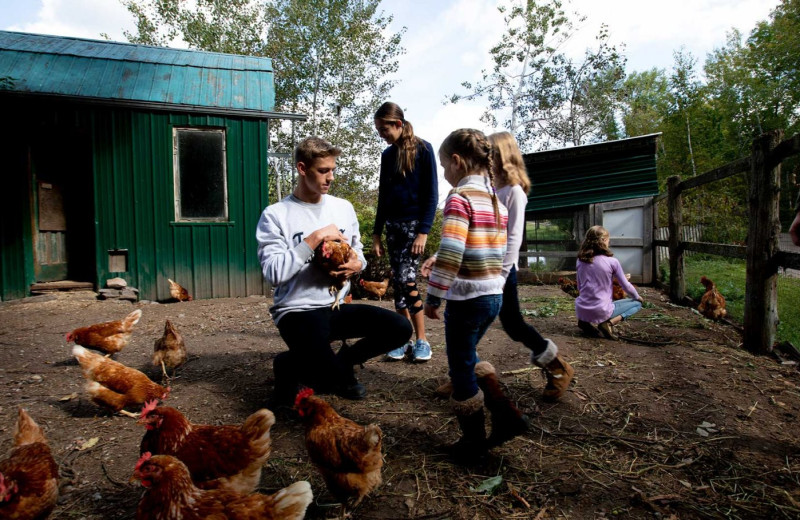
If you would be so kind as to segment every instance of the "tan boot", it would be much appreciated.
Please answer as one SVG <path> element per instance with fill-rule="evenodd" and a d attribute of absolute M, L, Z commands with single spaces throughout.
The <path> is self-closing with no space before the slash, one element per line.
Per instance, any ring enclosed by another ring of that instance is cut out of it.
<path fill-rule="evenodd" d="M 556 358 L 543 367 L 547 382 L 543 394 L 543 399 L 549 401 L 557 401 L 566 391 L 573 378 L 574 370 L 564 359 L 557 355 Z"/>

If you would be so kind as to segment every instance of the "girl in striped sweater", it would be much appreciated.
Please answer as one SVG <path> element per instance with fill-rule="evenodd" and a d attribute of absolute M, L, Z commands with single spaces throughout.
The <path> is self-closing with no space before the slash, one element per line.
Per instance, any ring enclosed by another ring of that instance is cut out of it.
<path fill-rule="evenodd" d="M 462 438 L 447 450 L 457 462 L 470 463 L 486 453 L 491 444 L 498 444 L 508 438 L 503 431 L 509 424 L 495 424 L 495 416 L 523 422 L 521 414 L 503 394 L 491 365 L 478 360 L 476 345 L 500 311 L 505 280 L 502 273 L 506 244 L 507 211 L 498 201 L 493 185 L 492 148 L 484 133 L 473 129 L 461 129 L 453 132 L 445 139 L 439 150 L 439 158 L 444 170 L 444 177 L 453 187 L 445 203 L 441 242 L 429 279 L 424 313 L 429 319 L 438 319 L 442 298 L 448 301 L 444 315 L 447 354 L 452 391 L 451 401 L 462 432 Z M 492 437 L 486 439 L 484 403 L 493 415 Z"/>

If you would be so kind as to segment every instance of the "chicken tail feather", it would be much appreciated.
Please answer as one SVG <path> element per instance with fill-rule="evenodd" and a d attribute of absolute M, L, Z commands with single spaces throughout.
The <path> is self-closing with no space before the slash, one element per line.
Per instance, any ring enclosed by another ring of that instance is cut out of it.
<path fill-rule="evenodd" d="M 313 499 L 313 494 L 309 482 L 305 481 L 298 481 L 282 489 L 273 495 L 275 517 L 289 520 L 300 519 L 304 518 L 307 507 Z"/>
<path fill-rule="evenodd" d="M 137 309 L 132 312 L 126 316 L 126 317 L 123 321 L 123 326 L 124 330 L 129 331 L 132 327 L 138 323 L 142 315 L 142 311 L 139 309 Z"/>

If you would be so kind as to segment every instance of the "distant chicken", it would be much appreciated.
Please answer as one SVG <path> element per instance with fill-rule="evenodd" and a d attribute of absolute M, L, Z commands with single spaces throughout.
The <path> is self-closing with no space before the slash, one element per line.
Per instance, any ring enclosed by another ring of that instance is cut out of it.
<path fill-rule="evenodd" d="M 81 366 L 84 376 L 87 380 L 86 390 L 93 402 L 112 411 L 121 413 L 128 416 L 137 417 L 137 415 L 123 409 L 128 406 L 141 405 L 148 401 L 159 399 L 166 399 L 171 390 L 151 381 L 144 373 L 113 360 L 87 350 L 77 345 L 71 350 Z"/>
<path fill-rule="evenodd" d="M 124 319 L 101 323 L 76 329 L 66 334 L 66 341 L 75 343 L 82 346 L 99 350 L 108 354 L 116 353 L 122 350 L 129 342 L 132 335 L 133 326 L 138 323 L 142 315 L 142 311 L 138 309 L 127 315 Z"/>
<path fill-rule="evenodd" d="M 560 277 L 558 279 L 558 283 L 562 291 L 568 294 L 576 299 L 579 294 L 576 281 L 566 278 Z"/>
<path fill-rule="evenodd" d="M 42 430 L 23 409 L 19 407 L 17 421 L 14 431 L 13 447 L 0 462 L 0 519 L 43 519 L 52 511 L 57 502 L 59 492 L 58 485 L 58 467 L 52 455 Z"/>
<path fill-rule="evenodd" d="M 616 277 L 612 277 L 612 300 L 616 301 L 617 300 L 623 299 L 627 297 L 627 294 L 619 283 L 618 279 Z M 626 273 L 626 279 L 629 280 L 631 275 L 628 273 Z"/>
<path fill-rule="evenodd" d="M 702 275 L 700 282 L 704 285 L 705 291 L 698 306 L 698 311 L 704 316 L 709 319 L 718 320 L 726 316 L 727 312 L 726 307 L 726 301 L 723 295 L 719 293 L 714 282 Z"/>
<path fill-rule="evenodd" d="M 271 438 L 270 431 L 275 422 L 274 414 L 266 408 L 257 411 L 248 417 L 242 425 L 211 425 L 193 424 L 176 409 L 163 406 L 157 407 L 154 400 L 143 407 L 139 421 L 147 430 L 140 445 L 140 455 L 146 452 L 175 456 L 185 464 L 197 486 L 206 489 L 221 489 L 244 494 L 252 493 L 259 483 L 262 469 L 271 452 Z"/>
<path fill-rule="evenodd" d="M 359 280 L 359 285 L 368 293 L 376 297 L 381 301 L 383 297 L 387 291 L 389 284 L 390 279 L 388 277 L 379 282 L 377 281 L 368 281 L 363 279 L 363 278 Z"/>
<path fill-rule="evenodd" d="M 349 419 L 341 417 L 327 402 L 313 395 L 313 389 L 306 388 L 299 392 L 295 401 L 295 407 L 305 427 L 305 444 L 311 461 L 320 472 L 330 493 L 342 503 L 342 517 L 345 516 L 347 501 L 354 499 L 353 507 L 357 506 L 367 494 L 382 483 L 381 472 L 383 461 L 381 450 L 382 446 L 382 431 L 377 424 L 362 426 Z"/>
<path fill-rule="evenodd" d="M 170 294 L 172 298 L 180 302 L 187 301 L 192 301 L 192 297 L 186 289 L 176 282 L 170 279 L 166 279 L 169 283 L 170 287 Z"/>
<path fill-rule="evenodd" d="M 133 478 L 138 479 L 146 490 L 139 503 L 136 516 L 137 520 L 199 520 L 203 519 L 226 520 L 301 520 L 313 498 L 311 487 L 307 481 L 298 481 L 271 495 L 255 494 L 242 494 L 225 490 L 204 490 L 194 486 L 187 467 L 177 458 L 167 455 L 152 455 L 148 452 L 141 456 L 135 467 Z"/>
<path fill-rule="evenodd" d="M 313 263 L 327 273 L 339 270 L 341 266 L 349 261 L 355 253 L 349 244 L 343 241 L 337 240 L 324 240 L 315 250 L 313 259 Z M 335 300 L 331 309 L 338 309 L 340 300 L 346 291 L 347 287 L 347 280 L 332 276 L 333 282 L 329 291 L 331 295 L 335 295 Z"/>
<path fill-rule="evenodd" d="M 167 377 L 166 367 L 173 371 L 177 368 L 185 363 L 187 358 L 187 353 L 183 339 L 173 324 L 168 320 L 166 320 L 163 336 L 155 341 L 152 361 L 155 366 L 161 365 L 165 377 Z"/>
<path fill-rule="evenodd" d="M 612 300 L 617 301 L 615 300 L 620 300 L 625 298 L 626 294 L 625 292 L 619 283 L 616 277 L 612 277 Z"/>

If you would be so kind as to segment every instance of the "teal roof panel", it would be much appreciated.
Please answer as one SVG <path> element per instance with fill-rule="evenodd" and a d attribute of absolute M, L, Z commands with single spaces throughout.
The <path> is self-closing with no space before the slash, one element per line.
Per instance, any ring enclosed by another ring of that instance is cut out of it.
<path fill-rule="evenodd" d="M 532 184 L 525 212 L 532 213 L 597 203 L 658 195 L 659 194 L 656 169 L 656 144 L 659 133 L 643 136 L 595 144 L 527 154 L 523 157 Z"/>
<path fill-rule="evenodd" d="M 5 90 L 17 93 L 73 97 L 114 102 L 132 102 L 166 108 L 207 108 L 217 110 L 234 110 L 239 112 L 270 113 L 274 110 L 275 96 L 273 69 L 271 58 L 234 55 L 193 50 L 156 47 L 118 42 L 0 31 L 0 77 L 10 77 L 10 84 Z"/>

